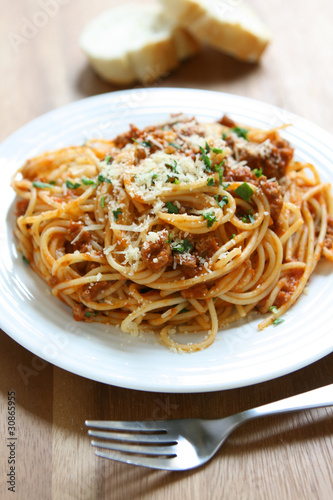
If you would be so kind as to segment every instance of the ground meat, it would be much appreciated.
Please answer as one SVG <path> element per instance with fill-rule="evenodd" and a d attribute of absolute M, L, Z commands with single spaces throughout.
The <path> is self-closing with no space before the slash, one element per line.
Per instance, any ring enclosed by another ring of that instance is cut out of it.
<path fill-rule="evenodd" d="M 283 200 L 281 192 L 281 188 L 279 184 L 275 181 L 271 182 L 264 180 L 260 181 L 260 186 L 268 201 L 271 207 L 271 216 L 275 224 L 277 222 L 282 209 L 283 204 Z"/>
<path fill-rule="evenodd" d="M 324 242 L 324 247 L 331 251 L 333 250 L 333 217 L 330 215 L 328 215 L 327 220 L 327 230 Z"/>
<path fill-rule="evenodd" d="M 101 283 L 97 282 L 86 285 L 83 288 L 83 290 L 80 295 L 84 301 L 93 301 L 97 297 L 99 293 L 109 287 L 111 282 L 106 281 L 102 281 Z"/>
<path fill-rule="evenodd" d="M 290 300 L 295 292 L 304 271 L 300 269 L 296 269 L 289 272 L 286 276 L 286 282 L 282 288 L 279 292 L 274 302 L 274 305 L 279 308 Z"/>
<path fill-rule="evenodd" d="M 208 289 L 206 285 L 204 284 L 199 284 L 186 289 L 181 291 L 181 293 L 182 297 L 187 298 L 193 298 L 197 299 L 204 298 L 208 293 Z"/>
<path fill-rule="evenodd" d="M 77 321 L 82 321 L 85 317 L 85 313 L 86 307 L 82 304 L 77 304 L 75 303 L 72 307 L 74 319 Z"/>
<path fill-rule="evenodd" d="M 184 253 L 182 254 L 175 254 L 174 258 L 177 264 L 181 265 L 182 266 L 193 268 L 195 268 L 197 264 L 195 255 L 188 253 Z"/>
<path fill-rule="evenodd" d="M 217 122 L 227 127 L 232 128 L 236 126 L 236 123 L 226 115 L 225 115 Z"/>
<path fill-rule="evenodd" d="M 130 130 L 118 136 L 114 139 L 114 143 L 116 147 L 120 148 L 120 149 L 124 147 L 128 144 L 132 144 L 133 142 L 133 138 L 137 139 L 142 132 L 142 131 L 132 124 L 130 124 Z"/>
<path fill-rule="evenodd" d="M 240 167 L 233 169 L 229 168 L 225 168 L 223 178 L 225 182 L 247 182 L 256 185 L 259 183 L 257 178 L 250 168 L 246 166 L 240 166 Z"/>
<path fill-rule="evenodd" d="M 153 272 L 157 272 L 172 262 L 172 253 L 170 244 L 166 242 L 168 238 L 168 232 L 166 230 L 156 233 L 160 236 L 156 242 L 146 241 L 142 248 L 142 255 L 143 259 L 146 264 Z"/>
<path fill-rule="evenodd" d="M 215 238 L 212 234 L 208 233 L 208 234 L 203 235 L 193 238 L 193 241 L 195 252 L 197 252 L 199 256 L 206 259 L 207 258 L 211 258 L 219 248 Z"/>
<path fill-rule="evenodd" d="M 90 244 L 91 240 L 91 234 L 87 231 L 82 231 L 84 224 L 80 221 L 76 221 L 70 220 L 69 231 L 70 241 L 67 241 L 65 244 L 66 253 L 72 253 L 77 250 L 81 252 L 85 252 L 91 250 Z M 79 236 L 79 238 L 73 245 L 72 241 Z"/>
<path fill-rule="evenodd" d="M 53 276 L 51 276 L 48 281 L 50 287 L 53 287 L 57 285 L 59 281 L 57 277 Z"/>
<path fill-rule="evenodd" d="M 241 161 L 245 160 L 251 169 L 262 169 L 262 173 L 268 178 L 275 178 L 279 179 L 285 175 L 286 168 L 293 156 L 293 149 L 287 141 L 282 139 L 275 131 L 270 138 L 271 144 L 271 152 L 269 157 L 263 157 L 258 154 L 254 155 L 245 150 L 244 152 L 240 154 L 239 160 Z"/>
<path fill-rule="evenodd" d="M 29 200 L 19 200 L 16 205 L 16 216 L 19 217 L 25 214 L 27 208 L 29 204 Z"/>

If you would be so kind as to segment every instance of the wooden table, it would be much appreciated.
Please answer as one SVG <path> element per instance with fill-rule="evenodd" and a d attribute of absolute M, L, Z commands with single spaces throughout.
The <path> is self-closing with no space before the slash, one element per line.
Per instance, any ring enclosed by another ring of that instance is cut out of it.
<path fill-rule="evenodd" d="M 184 473 L 171 473 L 140 468 L 97 458 L 91 449 L 84 424 L 84 419 L 136 419 L 190 417 L 218 417 L 333 382 L 332 354 L 308 367 L 286 376 L 250 387 L 207 394 L 163 394 L 139 392 L 117 388 L 81 378 L 38 359 L 1 332 L 0 337 L 0 415 L 1 419 L 0 462 L 0 499 L 110 499 L 114 500 L 143 499 L 165 500 L 170 499 L 212 500 L 219 499 L 333 499 L 332 446 L 333 408 L 309 411 L 251 422 L 234 433 L 215 458 L 203 468 Z M 241 64 L 208 48 L 157 85 L 221 90 L 260 99 L 284 107 L 305 117 L 333 132 L 333 31 L 332 26 L 333 6 L 330 0 L 291 0 L 287 2 L 251 0 L 273 32 L 275 38 L 259 66 Z M 1 43 L 0 64 L 1 140 L 20 126 L 44 112 L 84 97 L 116 90 L 96 77 L 87 65 L 77 43 L 79 34 L 86 22 L 115 2 L 111 0 L 55 0 L 51 2 L 35 0 L 17 0 L 2 7 L 0 22 Z M 8 457 L 10 452 L 7 439 L 7 399 L 12 390 L 16 396 L 16 421 L 17 425 L 15 493 L 7 490 Z M 49 4 L 47 17 L 45 8 L 40 7 Z"/>

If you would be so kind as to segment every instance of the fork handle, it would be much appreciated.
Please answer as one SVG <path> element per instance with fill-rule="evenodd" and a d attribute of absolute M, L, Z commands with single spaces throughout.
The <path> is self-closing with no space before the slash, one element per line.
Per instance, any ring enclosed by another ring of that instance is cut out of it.
<path fill-rule="evenodd" d="M 239 414 L 242 418 L 243 421 L 258 417 L 271 415 L 275 414 L 295 411 L 305 409 L 328 406 L 333 406 L 333 384 L 331 384 L 326 386 L 319 388 L 271 403 L 247 410 Z"/>

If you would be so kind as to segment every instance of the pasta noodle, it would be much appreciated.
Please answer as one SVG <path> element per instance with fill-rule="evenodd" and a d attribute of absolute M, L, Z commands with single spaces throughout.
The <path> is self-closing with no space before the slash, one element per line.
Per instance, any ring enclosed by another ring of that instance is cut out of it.
<path fill-rule="evenodd" d="M 333 260 L 333 206 L 330 185 L 321 181 L 314 166 L 294 161 L 292 148 L 276 129 L 266 131 L 240 126 L 225 116 L 218 123 L 204 124 L 183 115 L 173 115 L 166 122 L 140 130 L 134 126 L 127 132 L 110 141 L 92 140 L 80 147 L 70 147 L 42 154 L 27 161 L 13 177 L 12 185 L 18 196 L 16 234 L 21 251 L 33 270 L 50 285 L 53 294 L 72 308 L 75 319 L 121 326 L 122 331 L 134 334 L 151 331 L 158 335 L 163 344 L 174 350 L 190 352 L 205 348 L 213 343 L 219 330 L 255 310 L 268 315 L 259 325 L 259 329 L 281 322 L 283 314 L 299 297 L 321 257 Z M 203 340 L 196 343 L 176 342 L 174 334 L 203 331 Z"/>

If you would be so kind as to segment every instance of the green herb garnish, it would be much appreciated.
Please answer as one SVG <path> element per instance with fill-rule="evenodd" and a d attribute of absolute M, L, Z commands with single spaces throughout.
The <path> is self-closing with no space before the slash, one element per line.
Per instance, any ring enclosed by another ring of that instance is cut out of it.
<path fill-rule="evenodd" d="M 177 206 L 172 203 L 172 202 L 169 201 L 165 204 L 168 211 L 168 213 L 177 214 L 179 213 L 179 210 Z"/>
<path fill-rule="evenodd" d="M 246 140 L 248 140 L 247 136 L 248 132 L 248 130 L 244 128 L 237 126 L 236 126 L 231 129 L 238 137 L 241 137 L 245 139 Z"/>
<path fill-rule="evenodd" d="M 81 180 L 84 185 L 94 185 L 96 184 L 95 181 L 86 177 L 82 177 Z"/>
<path fill-rule="evenodd" d="M 103 209 L 105 206 L 105 195 L 102 195 L 100 199 L 100 205 Z"/>
<path fill-rule="evenodd" d="M 107 164 L 111 164 L 113 160 L 112 156 L 111 155 L 107 155 L 104 160 Z"/>
<path fill-rule="evenodd" d="M 34 181 L 32 184 L 34 187 L 42 189 L 51 189 L 53 188 L 53 184 L 49 183 L 46 183 L 38 181 Z"/>
<path fill-rule="evenodd" d="M 268 309 L 274 314 L 276 314 L 278 310 L 277 306 L 272 306 Z"/>
<path fill-rule="evenodd" d="M 207 181 L 207 186 L 214 186 L 215 184 L 215 182 L 213 178 L 208 178 Z"/>
<path fill-rule="evenodd" d="M 179 253 L 188 253 L 191 249 L 193 246 L 193 245 L 189 243 L 187 239 L 186 239 L 182 241 L 181 242 L 172 244 L 171 246 L 172 252 Z"/>
<path fill-rule="evenodd" d="M 219 174 L 219 185 L 221 185 L 222 187 L 223 179 L 223 175 L 224 171 L 223 166 L 225 162 L 225 160 L 223 160 L 219 165 L 215 165 L 214 167 L 214 171 L 217 171 Z"/>
<path fill-rule="evenodd" d="M 223 208 L 229 201 L 228 196 L 224 195 L 220 201 L 218 200 L 219 196 L 218 194 L 214 196 L 215 199 L 220 208 Z"/>
<path fill-rule="evenodd" d="M 205 150 L 207 154 L 210 152 L 210 147 L 208 143 L 207 142 L 206 140 L 205 145 Z"/>
<path fill-rule="evenodd" d="M 207 219 L 207 225 L 208 229 L 210 227 L 217 221 L 216 216 L 213 210 L 209 210 L 211 211 L 202 214 L 202 216 L 206 221 Z"/>
<path fill-rule="evenodd" d="M 249 184 L 245 182 L 242 183 L 242 184 L 235 189 L 235 193 L 240 197 L 246 201 L 249 202 L 251 201 L 251 196 L 253 195 L 253 191 Z"/>
<path fill-rule="evenodd" d="M 169 164 L 166 163 L 165 165 L 170 168 L 171 168 L 174 173 L 179 174 L 179 172 L 177 170 L 177 162 L 178 161 L 174 160 L 174 164 L 173 165 Z"/>
<path fill-rule="evenodd" d="M 150 147 L 151 149 L 152 145 L 149 141 L 143 141 L 141 142 L 134 138 L 132 140 L 139 145 L 146 147 Z"/>
<path fill-rule="evenodd" d="M 68 179 L 67 178 L 66 183 L 67 188 L 74 189 L 76 189 L 82 185 L 80 183 L 76 183 L 74 184 L 73 182 Z"/>
<path fill-rule="evenodd" d="M 204 163 L 207 171 L 211 172 L 211 161 L 207 155 L 205 149 L 200 146 L 199 147 L 199 148 L 202 154 L 200 157 L 200 161 L 201 159 Z"/>
<path fill-rule="evenodd" d="M 225 140 L 227 139 L 228 135 L 225 131 L 222 135 L 222 139 Z"/>
<path fill-rule="evenodd" d="M 85 311 L 85 316 L 88 317 L 96 316 L 98 313 L 99 312 L 91 312 L 87 311 L 86 313 Z"/>
<path fill-rule="evenodd" d="M 258 169 L 256 167 L 253 171 L 254 175 L 258 178 L 262 176 L 262 168 Z"/>
<path fill-rule="evenodd" d="M 234 239 L 236 235 L 234 232 L 233 234 L 232 234 L 230 239 Z"/>
<path fill-rule="evenodd" d="M 255 221 L 255 219 L 251 210 L 248 210 L 244 216 L 241 218 L 242 222 L 247 223 L 252 223 L 252 225 Z"/>
<path fill-rule="evenodd" d="M 152 180 L 154 180 L 158 178 L 158 174 L 154 173 L 152 176 Z"/>
<path fill-rule="evenodd" d="M 180 182 L 176 177 L 175 180 L 172 182 L 175 184 L 180 184 Z"/>
<path fill-rule="evenodd" d="M 98 176 L 98 182 L 101 183 L 106 182 L 112 184 L 112 183 L 111 179 L 106 178 L 104 175 L 100 174 Z"/>
<path fill-rule="evenodd" d="M 277 318 L 273 321 L 273 325 L 277 326 L 278 325 L 284 322 L 285 320 L 281 318 Z"/>
<path fill-rule="evenodd" d="M 223 149 L 216 148 L 212 148 L 212 150 L 215 154 L 219 154 L 223 153 Z"/>
<path fill-rule="evenodd" d="M 122 214 L 122 210 L 119 208 L 118 208 L 114 211 L 113 212 L 114 220 L 118 220 L 119 215 Z"/>
<path fill-rule="evenodd" d="M 30 262 L 24 254 L 22 257 L 23 262 L 26 264 L 30 264 Z"/>
<path fill-rule="evenodd" d="M 181 145 L 180 147 L 178 144 L 171 142 L 169 142 L 169 145 L 177 149 L 181 149 Z"/>

